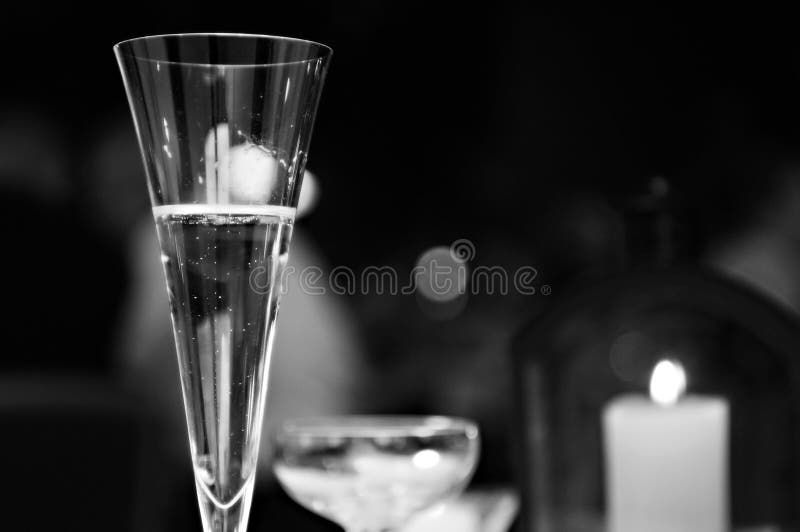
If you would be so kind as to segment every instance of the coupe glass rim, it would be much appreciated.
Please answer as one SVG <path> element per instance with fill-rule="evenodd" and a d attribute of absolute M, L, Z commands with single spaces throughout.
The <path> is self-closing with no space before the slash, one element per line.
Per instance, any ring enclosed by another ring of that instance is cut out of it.
<path fill-rule="evenodd" d="M 285 420 L 276 431 L 278 436 L 303 434 L 312 435 L 322 435 L 327 434 L 331 431 L 358 434 L 363 434 L 377 430 L 394 434 L 405 433 L 416 435 L 423 433 L 427 435 L 448 431 L 464 431 L 468 436 L 477 435 L 479 431 L 476 422 L 466 418 L 447 416 L 379 415 L 344 415 L 342 416 L 300 417 Z"/>
<path fill-rule="evenodd" d="M 320 59 L 328 58 L 334 54 L 332 48 L 319 42 L 297 38 L 274 35 L 227 32 L 192 32 L 190 33 L 171 33 L 141 36 L 128 39 L 116 43 L 113 48 L 116 53 L 134 58 L 138 60 L 168 64 L 201 67 L 250 68 L 259 67 L 268 67 L 301 64 Z M 169 38 L 183 38 L 185 37 L 213 37 L 236 38 L 250 38 L 278 42 L 289 42 L 297 44 L 303 44 L 318 48 L 320 52 L 309 58 L 295 61 L 258 63 L 211 63 L 158 60 L 123 50 L 126 46 L 134 43 Z"/>

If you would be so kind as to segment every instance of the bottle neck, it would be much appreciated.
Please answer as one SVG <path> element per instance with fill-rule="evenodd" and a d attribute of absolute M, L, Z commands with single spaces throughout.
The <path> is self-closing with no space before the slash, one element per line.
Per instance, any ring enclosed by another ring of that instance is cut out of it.
<path fill-rule="evenodd" d="M 634 197 L 622 207 L 624 226 L 624 251 L 622 255 L 625 267 L 645 268 L 650 267 L 668 267 L 691 259 L 695 251 L 692 219 L 689 211 L 676 201 L 674 196 L 664 193 L 658 194 L 651 193 Z"/>
<path fill-rule="evenodd" d="M 670 213 L 662 212 L 652 213 L 629 213 L 625 218 L 625 262 L 627 266 L 645 266 L 666 267 L 685 258 L 688 252 L 679 234 L 680 230 L 675 219 Z"/>

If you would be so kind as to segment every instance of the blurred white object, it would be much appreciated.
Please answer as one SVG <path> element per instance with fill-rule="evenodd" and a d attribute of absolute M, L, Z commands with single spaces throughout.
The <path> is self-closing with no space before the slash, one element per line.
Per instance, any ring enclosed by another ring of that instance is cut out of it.
<path fill-rule="evenodd" d="M 403 528 L 401 532 L 506 532 L 511 526 L 518 511 L 519 503 L 517 495 L 509 490 L 491 490 L 489 491 L 471 491 L 448 503 L 437 507 L 419 516 Z"/>
<path fill-rule="evenodd" d="M 230 169 L 229 200 L 233 202 L 248 202 L 268 203 L 273 190 L 278 182 L 278 174 L 279 162 L 270 153 L 260 146 L 248 143 L 231 147 Z"/>
<path fill-rule="evenodd" d="M 269 202 L 272 192 L 279 180 L 280 167 L 286 168 L 286 161 L 278 160 L 275 155 L 262 146 L 246 141 L 232 146 L 228 124 L 220 124 L 207 135 L 204 149 L 206 202 L 211 203 L 264 203 Z M 318 189 L 315 177 L 309 172 L 305 170 L 298 206 L 298 218 L 311 211 L 316 204 Z"/>
<path fill-rule="evenodd" d="M 316 176 L 309 171 L 305 170 L 296 213 L 296 219 L 301 218 L 311 212 L 316 206 L 319 196 L 319 187 Z"/>

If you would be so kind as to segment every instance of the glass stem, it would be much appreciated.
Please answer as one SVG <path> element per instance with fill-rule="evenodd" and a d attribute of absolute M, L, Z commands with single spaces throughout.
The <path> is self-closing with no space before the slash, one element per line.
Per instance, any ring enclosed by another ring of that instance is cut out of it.
<path fill-rule="evenodd" d="M 196 479 L 198 499 L 200 507 L 201 519 L 203 526 L 203 532 L 246 532 L 253 491 L 253 478 L 243 489 L 239 496 L 232 502 L 223 506 L 208 495 L 207 488 L 202 487 Z"/>

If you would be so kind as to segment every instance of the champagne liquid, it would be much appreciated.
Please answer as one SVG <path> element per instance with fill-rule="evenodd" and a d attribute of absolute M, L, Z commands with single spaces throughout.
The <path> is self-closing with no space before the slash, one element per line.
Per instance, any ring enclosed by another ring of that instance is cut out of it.
<path fill-rule="evenodd" d="M 477 434 L 462 430 L 440 430 L 428 435 L 395 429 L 359 427 L 340 427 L 278 437 L 274 468 L 279 481 L 290 496 L 303 506 L 334 521 L 349 530 L 381 530 L 399 528 L 415 514 L 460 492 L 468 482 L 477 462 L 478 452 Z"/>
<path fill-rule="evenodd" d="M 233 206 L 160 206 L 154 211 L 165 270 L 181 376 L 193 466 L 204 521 L 226 519 L 225 512 L 233 508 L 239 514 L 248 510 L 256 466 L 266 392 L 270 352 L 278 306 L 281 274 L 286 264 L 292 225 L 291 209 Z M 219 214 L 203 213 L 204 208 L 227 211 Z"/>

